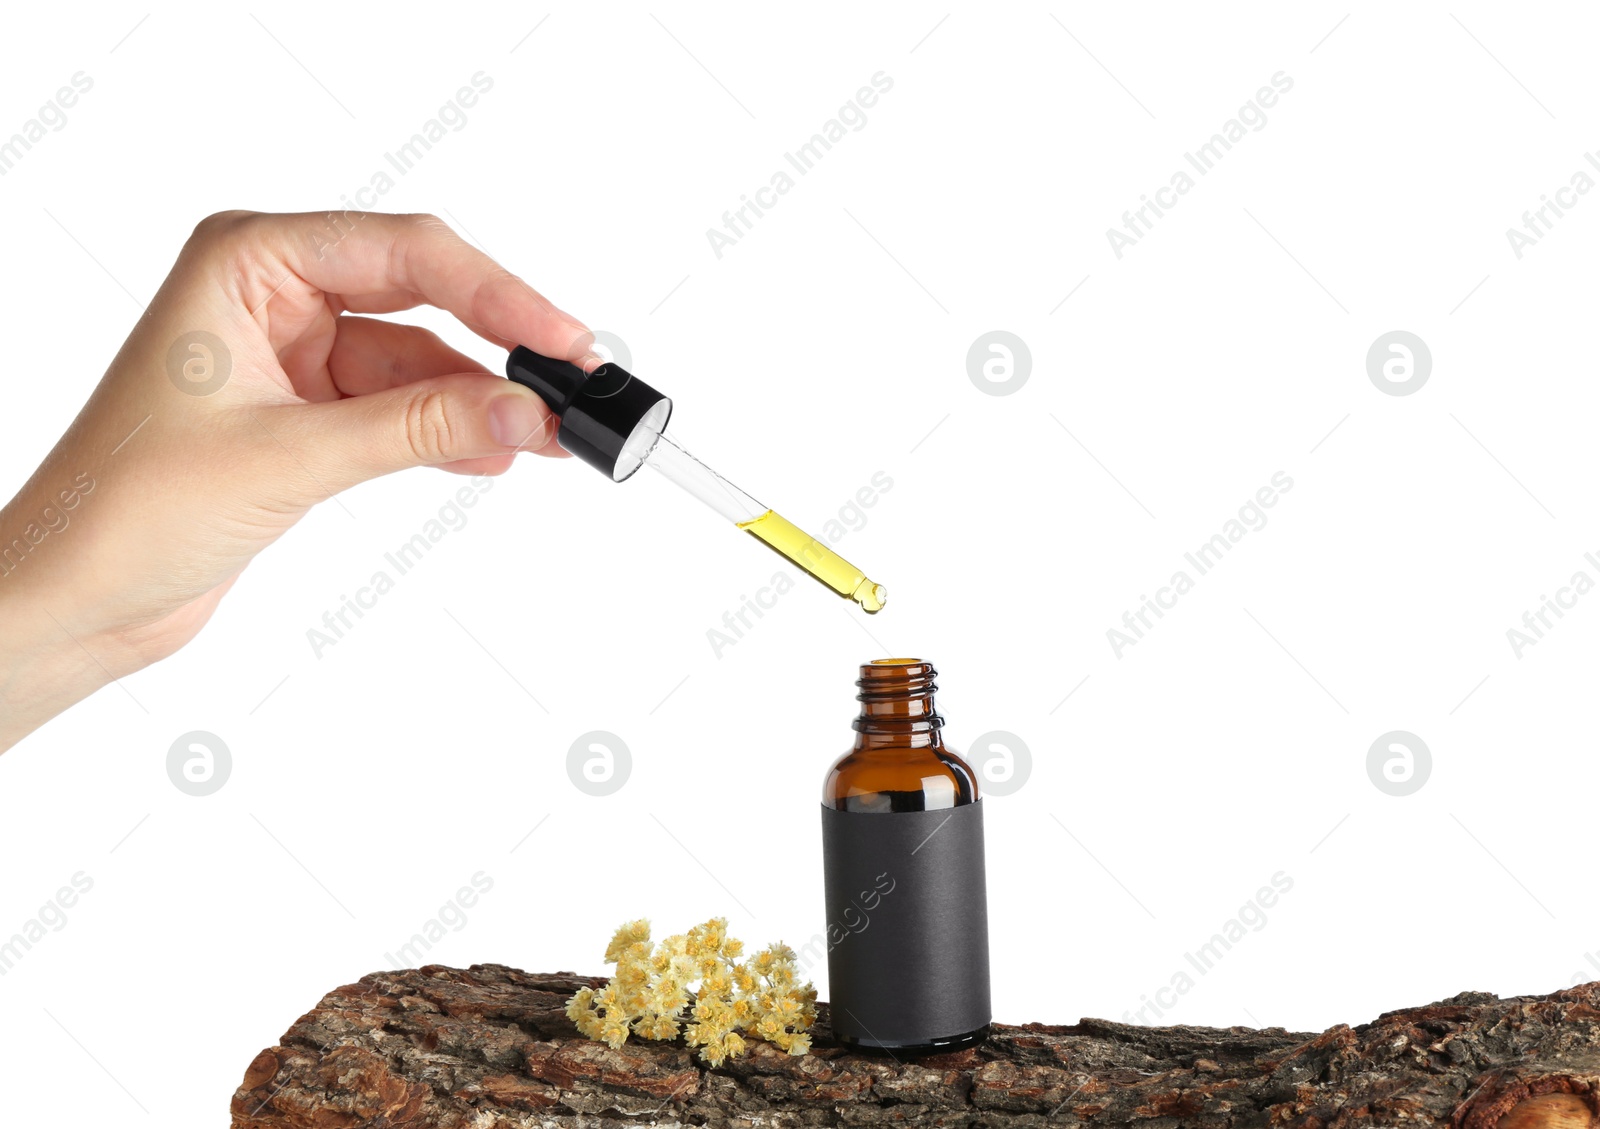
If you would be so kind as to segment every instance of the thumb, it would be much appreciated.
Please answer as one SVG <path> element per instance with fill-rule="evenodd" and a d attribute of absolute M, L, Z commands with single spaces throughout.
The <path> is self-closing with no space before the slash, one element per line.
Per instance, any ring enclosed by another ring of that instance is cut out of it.
<path fill-rule="evenodd" d="M 318 476 L 325 491 L 338 492 L 364 481 L 410 467 L 440 465 L 461 460 L 509 454 L 518 450 L 537 450 L 554 441 L 560 422 L 537 395 L 515 382 L 487 374 L 463 373 L 422 379 L 388 390 L 303 407 L 301 423 L 325 473 Z"/>

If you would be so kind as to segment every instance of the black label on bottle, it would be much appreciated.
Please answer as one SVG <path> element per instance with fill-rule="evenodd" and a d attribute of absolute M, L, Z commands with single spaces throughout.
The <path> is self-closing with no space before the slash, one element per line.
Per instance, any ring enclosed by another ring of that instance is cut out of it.
<path fill-rule="evenodd" d="M 973 1032 L 991 1020 L 982 800 L 953 808 L 918 812 L 864 813 L 822 808 L 831 1015 L 834 1033 L 869 1046 L 913 1046 Z"/>

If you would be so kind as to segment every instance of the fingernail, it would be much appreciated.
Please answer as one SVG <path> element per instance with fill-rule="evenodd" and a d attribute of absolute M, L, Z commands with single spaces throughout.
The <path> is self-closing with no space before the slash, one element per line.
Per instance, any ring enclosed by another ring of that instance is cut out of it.
<path fill-rule="evenodd" d="M 590 372 L 604 362 L 604 359 L 598 354 L 591 351 L 586 353 L 576 362 L 578 366 L 586 372 Z"/>
<path fill-rule="evenodd" d="M 566 356 L 579 358 L 572 363 L 580 364 L 589 356 L 595 355 L 593 349 L 595 338 L 591 331 L 585 330 L 573 338 L 569 343 Z"/>
<path fill-rule="evenodd" d="M 547 422 L 547 412 L 534 396 L 518 393 L 500 395 L 491 401 L 489 412 L 489 428 L 492 439 L 506 448 L 524 447 L 543 431 Z M 540 442 L 532 445 L 536 447 L 544 445 Z"/>

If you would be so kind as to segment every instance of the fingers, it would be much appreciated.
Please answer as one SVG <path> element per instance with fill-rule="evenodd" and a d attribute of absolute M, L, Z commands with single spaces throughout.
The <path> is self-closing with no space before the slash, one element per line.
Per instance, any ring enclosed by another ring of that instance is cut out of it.
<path fill-rule="evenodd" d="M 333 386 L 345 396 L 357 396 L 391 389 L 417 380 L 454 373 L 489 373 L 488 369 L 446 344 L 440 337 L 425 328 L 348 315 L 336 319 L 336 337 L 326 362 Z"/>
<path fill-rule="evenodd" d="M 293 448 L 307 469 L 310 495 L 298 500 L 308 504 L 372 478 L 415 466 L 435 466 L 461 469 L 477 466 L 475 473 L 492 473 L 519 450 L 537 450 L 553 444 L 559 421 L 536 395 L 514 382 L 481 373 L 460 373 L 419 379 L 390 389 L 330 402 L 279 408 L 293 432 Z"/>
<path fill-rule="evenodd" d="M 388 312 L 426 303 L 446 310 L 483 337 L 506 349 L 520 343 L 544 355 L 563 358 L 592 369 L 600 359 L 590 351 L 594 335 L 583 325 L 432 216 L 371 213 L 258 215 L 220 221 L 256 256 L 264 254 L 307 283 L 338 298 L 344 309 L 360 312 Z"/>
<path fill-rule="evenodd" d="M 360 396 L 385 391 L 421 380 L 458 373 L 493 374 L 425 328 L 350 315 L 336 319 L 336 337 L 326 365 L 332 388 L 346 396 Z M 444 464 L 440 468 L 470 475 L 503 473 L 511 464 L 513 456 L 508 454 Z M 524 447 L 546 457 L 570 457 L 556 442 L 529 443 Z"/>
<path fill-rule="evenodd" d="M 514 462 L 514 455 L 505 455 L 461 460 L 440 465 L 437 469 L 451 473 L 468 476 L 497 476 L 508 470 Z M 564 457 L 570 457 L 554 443 L 549 443 L 537 453 L 544 455 L 557 455 Z"/>

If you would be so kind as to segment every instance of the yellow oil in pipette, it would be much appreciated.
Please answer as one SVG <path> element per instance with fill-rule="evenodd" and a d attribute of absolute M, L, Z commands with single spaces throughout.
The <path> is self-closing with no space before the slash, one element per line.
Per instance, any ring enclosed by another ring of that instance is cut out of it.
<path fill-rule="evenodd" d="M 826 546 L 770 509 L 759 517 L 737 525 L 792 562 L 838 594 L 852 599 L 868 613 L 875 614 L 885 606 L 887 595 L 885 587 L 867 578 L 861 570 L 839 556 Z"/>

